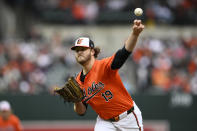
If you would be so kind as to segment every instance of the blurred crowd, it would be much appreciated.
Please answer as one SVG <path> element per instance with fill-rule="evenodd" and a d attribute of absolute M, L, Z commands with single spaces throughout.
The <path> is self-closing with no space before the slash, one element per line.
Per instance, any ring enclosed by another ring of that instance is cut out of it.
<path fill-rule="evenodd" d="M 187 39 L 185 38 L 174 39 L 176 38 L 160 39 L 162 40 L 152 38 L 148 38 L 144 39 L 140 47 L 136 49 L 133 55 L 133 61 L 137 64 L 136 68 L 137 80 L 137 86 L 141 91 L 145 90 L 149 88 L 155 89 L 161 93 L 166 92 L 178 91 L 188 93 L 197 94 L 197 38 L 195 37 Z"/>
<path fill-rule="evenodd" d="M 37 19 L 44 20 L 50 22 L 58 22 L 70 24 L 87 23 L 107 23 L 111 24 L 116 23 L 128 23 L 128 20 L 133 19 L 131 18 L 135 16 L 132 13 L 135 8 L 139 7 L 143 9 L 144 13 L 143 18 L 150 24 L 160 23 L 184 25 L 191 24 L 193 25 L 197 23 L 197 0 L 40 0 L 42 1 L 34 0 L 27 0 L 29 1 L 21 0 L 4 0 L 7 4 L 14 8 L 19 7 L 24 10 L 23 12 L 29 16 L 33 16 Z"/>
<path fill-rule="evenodd" d="M 1 42 L 0 47 L 0 94 L 5 92 L 13 94 L 21 93 L 26 94 L 31 94 L 50 93 L 53 86 L 62 86 L 63 83 L 68 76 L 71 65 L 73 70 L 75 65 L 75 59 L 71 52 L 70 47 L 64 46 L 64 42 L 69 43 L 69 40 L 65 41 L 61 41 L 59 35 L 55 35 L 48 41 L 43 39 L 42 36 L 34 34 L 32 38 L 32 35 L 27 36 L 26 40 L 22 41 L 9 41 Z M 58 82 L 61 81 L 62 83 Z"/>
<path fill-rule="evenodd" d="M 70 49 L 74 40 L 73 38 L 67 39 L 69 38 L 62 39 L 58 33 L 53 35 L 53 37 L 49 39 L 44 38 L 39 34 L 29 35 L 24 41 L 5 41 L 0 43 L 0 93 L 8 93 L 15 94 L 19 93 L 26 94 L 32 94 L 53 93 L 52 89 L 55 84 L 63 84 L 70 74 L 71 76 L 73 72 L 80 71 L 80 67 L 76 64 L 74 55 Z M 137 45 L 139 45 L 129 59 L 129 64 L 134 64 L 136 69 L 135 76 L 137 81 L 136 90 L 142 92 L 148 90 L 158 91 L 162 93 L 167 93 L 173 91 L 177 91 L 195 94 L 197 94 L 197 37 L 192 37 L 188 39 L 182 38 L 157 39 L 146 37 Z M 131 67 L 131 65 L 126 66 Z"/>

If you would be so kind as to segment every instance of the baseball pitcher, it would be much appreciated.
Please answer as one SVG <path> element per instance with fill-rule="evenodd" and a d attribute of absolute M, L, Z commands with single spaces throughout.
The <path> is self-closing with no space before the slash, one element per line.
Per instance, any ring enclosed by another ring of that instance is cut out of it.
<path fill-rule="evenodd" d="M 56 92 L 62 96 L 68 101 L 74 103 L 74 111 L 80 115 L 84 115 L 89 104 L 98 115 L 94 130 L 97 131 L 143 131 L 142 117 L 141 112 L 125 88 L 118 72 L 118 71 L 125 62 L 133 50 L 140 34 L 143 30 L 144 26 L 141 22 L 141 20 L 134 20 L 134 22 L 131 33 L 123 47 L 110 57 L 106 58 L 100 60 L 96 59 L 100 51 L 100 49 L 94 45 L 93 41 L 86 37 L 81 37 L 75 41 L 75 45 L 71 48 L 75 53 L 76 61 L 82 66 L 82 70 L 75 79 L 71 80 L 76 82 L 68 82 L 64 87 L 60 89 L 56 89 Z M 80 94 L 80 98 L 76 100 L 78 92 L 73 95 L 75 89 L 70 89 L 73 86 L 80 86 L 80 89 L 77 89 Z M 64 94 L 66 93 L 62 92 L 69 89 L 69 94 Z M 71 95 L 74 98 L 68 100 L 68 96 L 70 98 Z"/>

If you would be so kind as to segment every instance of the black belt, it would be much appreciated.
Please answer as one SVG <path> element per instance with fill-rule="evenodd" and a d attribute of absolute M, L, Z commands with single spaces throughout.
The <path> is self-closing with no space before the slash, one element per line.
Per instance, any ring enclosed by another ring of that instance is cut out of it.
<path fill-rule="evenodd" d="M 109 121 L 116 122 L 120 120 L 119 114 L 118 116 L 114 117 L 109 119 Z M 131 113 L 132 111 L 133 113 L 134 107 L 133 107 L 127 111 L 127 115 Z"/>

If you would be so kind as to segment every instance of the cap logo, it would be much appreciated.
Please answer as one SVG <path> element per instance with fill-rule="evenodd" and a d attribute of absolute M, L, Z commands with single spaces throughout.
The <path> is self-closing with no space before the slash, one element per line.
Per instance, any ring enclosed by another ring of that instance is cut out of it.
<path fill-rule="evenodd" d="M 77 42 L 77 44 L 81 44 L 83 40 L 84 39 L 79 39 Z"/>

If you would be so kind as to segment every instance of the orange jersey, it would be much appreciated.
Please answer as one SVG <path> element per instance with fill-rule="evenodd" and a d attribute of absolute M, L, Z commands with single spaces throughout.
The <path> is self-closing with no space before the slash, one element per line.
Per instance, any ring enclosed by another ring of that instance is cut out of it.
<path fill-rule="evenodd" d="M 80 78 L 81 72 L 76 78 L 76 79 L 82 87 L 85 97 L 83 101 L 84 102 L 90 105 L 97 114 L 102 118 L 106 120 L 116 116 L 128 110 L 132 107 L 133 107 L 133 101 L 131 97 L 124 86 L 121 80 L 120 76 L 118 72 L 118 69 L 114 70 L 111 69 L 111 64 L 113 60 L 115 55 L 113 55 L 113 56 L 99 60 L 95 60 L 95 61 L 91 69 L 86 75 L 84 82 L 80 82 Z"/>
<path fill-rule="evenodd" d="M 5 121 L 5 119 L 4 121 L 0 115 L 0 131 L 22 131 L 22 128 L 19 120 L 18 117 L 13 114 L 8 118 L 9 119 Z"/>

